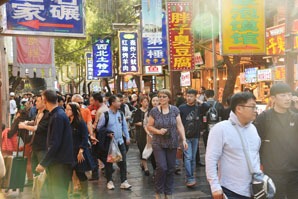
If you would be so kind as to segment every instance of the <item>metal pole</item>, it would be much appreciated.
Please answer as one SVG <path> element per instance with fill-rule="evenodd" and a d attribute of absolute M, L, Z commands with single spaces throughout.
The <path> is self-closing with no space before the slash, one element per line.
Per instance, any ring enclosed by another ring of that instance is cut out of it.
<path fill-rule="evenodd" d="M 218 93 L 217 78 L 217 74 L 216 57 L 216 37 L 214 35 L 214 18 L 212 12 L 211 15 L 211 23 L 212 39 L 212 57 L 213 73 L 213 89 L 215 94 L 214 98 L 217 99 Z"/>

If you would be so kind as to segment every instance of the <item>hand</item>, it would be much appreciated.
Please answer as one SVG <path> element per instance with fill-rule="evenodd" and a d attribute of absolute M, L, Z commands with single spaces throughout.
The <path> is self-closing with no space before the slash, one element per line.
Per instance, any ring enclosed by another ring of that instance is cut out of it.
<path fill-rule="evenodd" d="M 186 151 L 188 149 L 188 145 L 186 141 L 187 140 L 183 140 L 183 144 L 182 142 L 184 151 Z"/>
<path fill-rule="evenodd" d="M 81 163 L 84 161 L 85 161 L 83 154 L 83 151 L 80 150 L 77 156 L 78 162 Z"/>
<path fill-rule="evenodd" d="M 90 138 L 92 145 L 97 145 L 95 144 L 99 142 L 98 138 L 97 140 L 93 135 L 90 135 Z"/>
<path fill-rule="evenodd" d="M 168 130 L 164 128 L 161 128 L 159 131 L 160 136 L 161 135 L 164 135 Z"/>
<path fill-rule="evenodd" d="M 18 125 L 18 128 L 21 129 L 25 129 L 26 125 L 24 122 L 20 122 Z"/>
<path fill-rule="evenodd" d="M 35 170 L 36 170 L 36 172 L 40 173 L 44 172 L 45 169 L 42 165 L 38 164 Z"/>
<path fill-rule="evenodd" d="M 213 199 L 223 199 L 223 194 L 222 190 L 218 190 L 220 191 L 216 191 L 212 193 Z"/>
<path fill-rule="evenodd" d="M 130 145 L 130 140 L 126 140 L 126 145 Z"/>

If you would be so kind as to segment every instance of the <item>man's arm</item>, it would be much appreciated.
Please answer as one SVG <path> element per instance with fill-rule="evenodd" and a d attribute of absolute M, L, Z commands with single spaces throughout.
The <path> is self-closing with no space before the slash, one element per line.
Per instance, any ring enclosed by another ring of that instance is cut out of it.
<path fill-rule="evenodd" d="M 126 142 L 127 140 L 129 143 L 130 140 L 130 136 L 129 135 L 127 123 L 124 116 L 125 115 L 121 116 L 122 118 L 123 116 L 122 125 L 122 131 L 123 131 L 126 138 Z M 122 113 L 120 112 L 120 114 L 124 114 Z"/>
<path fill-rule="evenodd" d="M 215 125 L 211 130 L 209 135 L 208 140 L 205 160 L 206 158 L 206 175 L 210 185 L 212 193 L 214 194 L 218 194 L 222 189 L 219 180 L 217 166 L 218 168 L 218 162 L 223 152 L 223 144 L 224 146 L 223 139 L 223 133 L 220 125 Z"/>

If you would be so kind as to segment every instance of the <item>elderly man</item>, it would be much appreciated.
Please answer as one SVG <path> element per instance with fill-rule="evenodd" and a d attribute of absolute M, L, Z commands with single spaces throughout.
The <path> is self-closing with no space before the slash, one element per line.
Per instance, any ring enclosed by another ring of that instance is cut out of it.
<path fill-rule="evenodd" d="M 254 172 L 256 173 L 260 172 L 260 165 L 259 152 L 261 141 L 255 126 L 251 122 L 255 120 L 257 113 L 255 98 L 250 92 L 241 92 L 232 96 L 231 103 L 231 111 L 229 120 L 223 121 L 218 123 L 211 129 L 208 141 L 206 155 L 206 175 L 211 187 L 212 195 L 214 199 L 223 199 L 225 194 L 228 198 L 247 199 L 251 199 L 250 185 L 252 178 L 243 149 L 241 138 L 243 139 L 249 154 Z"/>

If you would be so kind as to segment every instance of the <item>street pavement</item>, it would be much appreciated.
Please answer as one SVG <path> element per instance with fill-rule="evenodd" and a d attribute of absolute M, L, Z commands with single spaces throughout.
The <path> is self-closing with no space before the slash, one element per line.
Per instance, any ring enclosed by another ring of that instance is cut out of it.
<path fill-rule="evenodd" d="M 113 175 L 114 182 L 115 186 L 115 190 L 108 190 L 106 187 L 106 181 L 102 173 L 98 181 L 89 182 L 89 193 L 90 199 L 96 198 L 105 199 L 114 199 L 118 198 L 125 199 L 150 199 L 154 198 L 155 194 L 154 189 L 154 181 L 152 177 L 152 168 L 149 160 L 148 163 L 151 172 L 149 176 L 145 176 L 140 167 L 139 154 L 136 144 L 131 144 L 127 157 L 128 176 L 128 181 L 132 186 L 131 190 L 120 190 L 120 174 L 119 169 L 115 166 L 116 169 Z M 196 174 L 197 185 L 193 188 L 187 188 L 185 185 L 185 172 L 181 162 L 181 170 L 180 175 L 175 175 L 174 194 L 174 199 L 211 199 L 211 197 L 209 185 L 206 179 L 205 171 L 205 167 L 197 167 Z M 14 198 L 31 199 L 32 197 L 31 192 L 31 188 L 26 187 L 23 193 L 9 191 L 9 194 L 0 193 L 0 199 L 5 198 L 10 199 Z M 204 160 L 204 148 L 200 147 L 201 159 Z M 42 197 L 42 199 L 50 199 L 50 197 Z M 202 147 L 203 143 L 201 141 L 200 144 Z"/>

